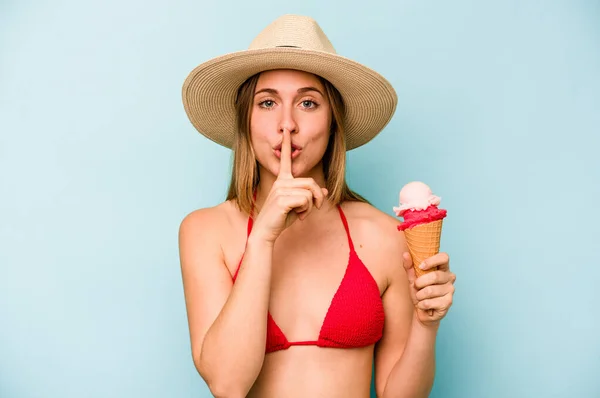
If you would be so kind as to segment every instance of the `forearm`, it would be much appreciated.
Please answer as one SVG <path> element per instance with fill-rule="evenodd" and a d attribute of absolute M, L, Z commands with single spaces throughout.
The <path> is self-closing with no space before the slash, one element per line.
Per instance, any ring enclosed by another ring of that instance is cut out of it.
<path fill-rule="evenodd" d="M 383 398 L 427 398 L 432 388 L 435 374 L 435 348 L 438 326 L 433 326 L 427 327 L 421 324 L 415 314 L 412 321 L 411 331 L 408 338 L 402 355 L 393 368 L 387 381 L 383 396 Z"/>
<path fill-rule="evenodd" d="M 245 396 L 253 384 L 261 370 L 265 353 L 266 329 L 271 277 L 272 245 L 249 239 L 236 281 L 228 298 L 221 312 L 205 336 L 199 361 L 202 375 L 213 392 L 219 392 L 225 396 Z"/>

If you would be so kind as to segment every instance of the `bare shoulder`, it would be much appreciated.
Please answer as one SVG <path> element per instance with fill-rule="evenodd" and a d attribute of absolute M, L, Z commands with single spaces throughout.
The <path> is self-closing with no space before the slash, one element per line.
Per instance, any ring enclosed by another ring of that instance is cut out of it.
<path fill-rule="evenodd" d="M 404 234 L 399 231 L 397 227 L 400 223 L 398 219 L 378 209 L 370 204 L 362 202 L 345 202 L 342 207 L 349 223 L 352 224 L 352 228 L 353 239 L 360 240 L 363 244 L 373 245 L 378 244 L 385 247 L 389 245 L 393 247 L 404 242 Z"/>
<path fill-rule="evenodd" d="M 235 212 L 235 206 L 229 200 L 212 207 L 201 208 L 188 213 L 182 220 L 180 226 L 180 234 L 189 235 L 206 235 L 215 238 L 221 236 L 234 224 Z"/>
<path fill-rule="evenodd" d="M 245 226 L 247 222 L 247 215 L 243 214 L 232 201 L 226 201 L 215 206 L 195 210 L 186 215 L 181 222 L 179 229 L 179 244 L 181 256 L 192 255 L 196 258 L 202 258 L 206 254 L 212 253 L 213 258 L 218 257 L 230 272 L 235 272 L 236 261 L 243 249 L 243 241 L 245 237 Z"/>
<path fill-rule="evenodd" d="M 241 213 L 231 201 L 226 201 L 215 206 L 198 209 L 191 212 L 182 219 L 179 229 L 179 242 L 180 248 L 184 248 L 189 245 L 193 247 L 193 250 L 203 250 L 209 247 L 211 251 L 217 248 L 223 253 L 228 251 L 227 245 L 235 231 L 239 228 L 240 221 L 243 217 Z"/>
<path fill-rule="evenodd" d="M 372 267 L 374 272 L 384 276 L 387 285 L 398 271 L 402 269 L 402 254 L 408 250 L 403 232 L 399 231 L 397 227 L 400 223 L 399 219 L 378 209 L 370 204 L 362 202 L 349 202 L 342 203 L 342 208 L 347 218 L 355 249 L 361 258 Z"/>

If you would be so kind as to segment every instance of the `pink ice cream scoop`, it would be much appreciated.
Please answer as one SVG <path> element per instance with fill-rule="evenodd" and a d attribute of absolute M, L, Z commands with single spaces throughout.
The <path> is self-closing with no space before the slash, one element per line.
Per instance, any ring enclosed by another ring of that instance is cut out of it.
<path fill-rule="evenodd" d="M 400 192 L 399 197 L 399 207 L 392 207 L 397 216 L 402 216 L 405 221 L 398 226 L 398 230 L 404 230 L 415 226 L 442 219 L 446 216 L 446 210 L 437 208 L 441 201 L 441 198 L 433 194 L 429 186 L 419 181 L 414 181 L 405 185 Z"/>

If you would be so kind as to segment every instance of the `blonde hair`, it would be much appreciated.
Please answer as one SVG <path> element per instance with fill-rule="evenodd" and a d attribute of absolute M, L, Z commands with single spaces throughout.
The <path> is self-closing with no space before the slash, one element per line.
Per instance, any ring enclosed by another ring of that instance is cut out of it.
<path fill-rule="evenodd" d="M 246 80 L 239 88 L 235 104 L 237 132 L 234 139 L 233 150 L 233 165 L 227 200 L 233 200 L 241 211 L 247 214 L 251 212 L 253 200 L 253 194 L 260 180 L 258 165 L 251 142 L 250 131 L 250 120 L 255 89 L 260 73 Z M 346 163 L 346 149 L 344 120 L 345 110 L 343 99 L 338 90 L 328 81 L 322 77 L 317 76 L 325 88 L 325 96 L 330 106 L 332 114 L 331 133 L 328 145 L 322 160 L 328 198 L 335 206 L 345 201 L 355 201 L 368 202 L 367 200 L 349 188 L 345 179 Z"/>

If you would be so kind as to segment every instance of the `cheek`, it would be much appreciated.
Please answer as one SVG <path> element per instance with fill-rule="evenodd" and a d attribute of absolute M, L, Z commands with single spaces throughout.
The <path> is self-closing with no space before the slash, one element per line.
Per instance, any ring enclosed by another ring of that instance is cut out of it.
<path fill-rule="evenodd" d="M 252 144 L 256 151 L 260 151 L 262 146 L 264 146 L 267 141 L 267 136 L 268 126 L 265 119 L 260 117 L 260 114 L 251 116 L 250 125 L 250 135 Z"/>
<path fill-rule="evenodd" d="M 267 138 L 272 138 L 273 132 L 277 133 L 278 122 L 276 117 L 275 112 L 256 111 L 252 113 L 250 120 L 250 129 L 251 133 L 257 137 L 262 139 Z"/>
<path fill-rule="evenodd" d="M 273 155 L 271 144 L 274 141 L 268 132 L 272 131 L 268 128 L 267 121 L 262 118 L 252 118 L 250 125 L 250 136 L 251 144 L 255 154 L 256 159 L 260 165 L 274 172 L 273 171 L 279 166 L 273 161 L 277 159 Z"/>
<path fill-rule="evenodd" d="M 313 135 L 311 140 L 313 145 L 317 146 L 321 148 L 324 153 L 327 147 L 330 137 L 330 133 L 331 125 L 328 118 L 325 119 L 320 121 L 318 128 L 316 130 L 317 133 Z"/>
<path fill-rule="evenodd" d="M 256 156 L 257 160 L 261 163 L 265 161 L 271 152 L 271 148 L 269 144 L 266 136 L 261 132 L 253 130 L 250 135 L 251 144 Z"/>
<path fill-rule="evenodd" d="M 329 131 L 325 131 L 325 132 L 313 135 L 310 139 L 308 147 L 311 149 L 306 153 L 307 156 L 303 159 L 303 163 L 308 167 L 314 167 L 323 157 L 327 149 L 328 144 L 329 140 Z"/>
<path fill-rule="evenodd" d="M 328 116 L 329 110 L 325 109 L 317 113 L 308 115 L 305 119 L 300 120 L 300 130 L 305 132 L 308 137 L 308 141 L 313 144 L 327 143 L 331 126 L 330 119 Z"/>
<path fill-rule="evenodd" d="M 324 133 L 312 137 L 310 141 L 310 146 L 318 150 L 315 152 L 323 153 L 325 152 L 329 139 L 329 135 L 328 133 Z"/>

